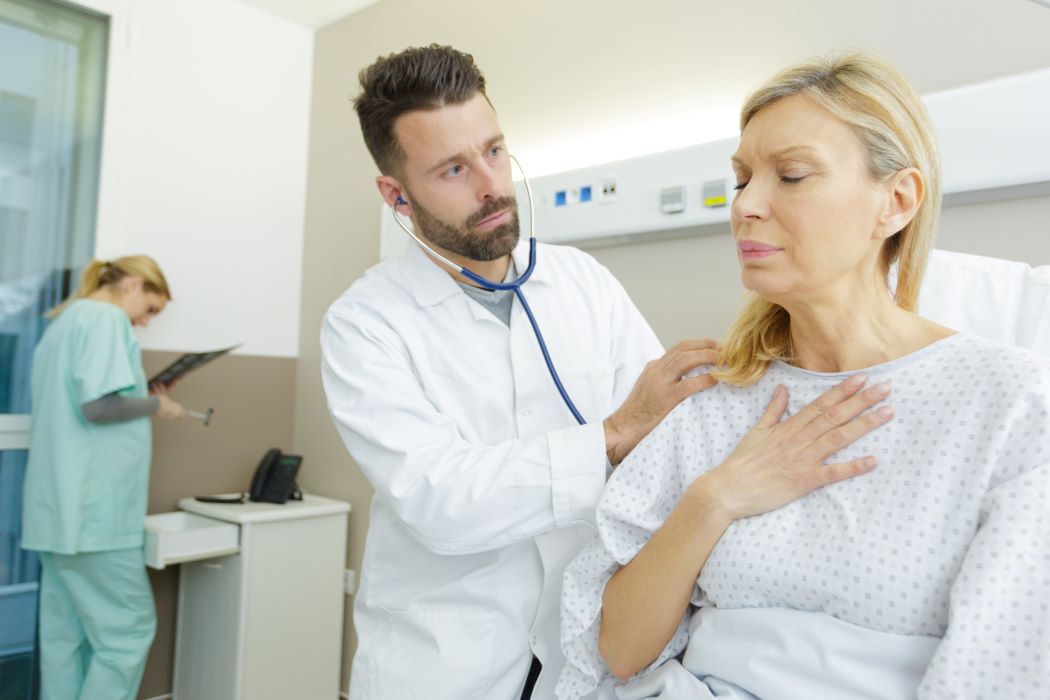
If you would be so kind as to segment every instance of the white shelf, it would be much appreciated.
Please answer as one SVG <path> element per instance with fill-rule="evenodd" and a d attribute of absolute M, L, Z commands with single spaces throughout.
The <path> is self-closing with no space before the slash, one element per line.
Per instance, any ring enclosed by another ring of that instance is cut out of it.
<path fill-rule="evenodd" d="M 160 570 L 169 565 L 239 553 L 239 540 L 240 528 L 236 525 L 186 512 L 171 512 L 147 516 L 145 520 L 145 558 L 147 566 Z"/>
<path fill-rule="evenodd" d="M 277 521 L 316 517 L 346 513 L 350 512 L 350 504 L 345 502 L 308 494 L 304 494 L 302 502 L 290 500 L 283 504 L 247 502 L 230 504 L 201 502 L 193 498 L 182 498 L 178 504 L 180 509 L 199 515 L 227 522 L 240 524 Z M 235 497 L 240 494 L 219 494 L 218 497 Z"/>

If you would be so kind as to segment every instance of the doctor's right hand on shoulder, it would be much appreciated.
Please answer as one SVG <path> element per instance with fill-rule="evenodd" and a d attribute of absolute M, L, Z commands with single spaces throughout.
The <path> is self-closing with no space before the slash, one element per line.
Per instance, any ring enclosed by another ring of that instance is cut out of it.
<path fill-rule="evenodd" d="M 184 407 L 172 399 L 165 393 L 156 392 L 155 394 L 158 399 L 159 403 L 158 409 L 155 415 L 158 419 L 172 421 L 181 419 L 186 416 L 186 411 Z"/>
<path fill-rule="evenodd" d="M 692 394 L 714 386 L 718 381 L 706 373 L 693 376 L 685 376 L 698 367 L 716 364 L 718 357 L 718 345 L 713 339 L 684 340 L 674 345 L 662 356 L 648 363 L 621 407 L 603 422 L 605 432 L 607 456 L 613 466 L 618 465 L 636 445 L 680 403 Z"/>

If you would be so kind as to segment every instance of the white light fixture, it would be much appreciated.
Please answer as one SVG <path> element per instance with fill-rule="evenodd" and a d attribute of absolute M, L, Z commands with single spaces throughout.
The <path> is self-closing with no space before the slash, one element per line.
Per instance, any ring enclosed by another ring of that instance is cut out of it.
<path fill-rule="evenodd" d="M 1050 0 L 1032 0 L 1030 1 L 1041 5 L 1050 8 Z"/>
<path fill-rule="evenodd" d="M 517 142 L 514 147 L 530 177 L 535 177 L 682 148 L 704 142 L 738 136 L 739 105 L 744 95 L 735 96 L 717 101 L 705 109 L 684 107 L 677 109 L 663 110 L 661 114 L 638 115 L 632 119 L 623 119 L 611 125 L 596 126 L 591 124 L 569 126 L 556 135 L 547 134 L 530 142 Z"/>

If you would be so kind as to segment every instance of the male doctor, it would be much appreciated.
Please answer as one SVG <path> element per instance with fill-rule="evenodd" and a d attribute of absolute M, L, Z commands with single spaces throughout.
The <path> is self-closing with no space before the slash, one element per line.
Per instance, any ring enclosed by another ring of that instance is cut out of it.
<path fill-rule="evenodd" d="M 564 386 L 587 423 L 579 426 L 555 389 L 525 313 L 511 293 L 480 288 L 412 243 L 404 254 L 373 267 L 329 308 L 321 332 L 323 380 L 330 412 L 346 446 L 375 489 L 354 619 L 360 644 L 351 669 L 351 700 L 512 700 L 551 697 L 561 666 L 558 612 L 564 566 L 592 535 L 595 505 L 609 472 L 680 400 L 715 383 L 708 375 L 684 376 L 716 358 L 713 341 L 684 341 L 666 353 L 619 283 L 589 255 L 574 249 L 539 244 L 536 270 L 523 288 Z M 362 90 L 355 103 L 366 145 L 381 172 L 376 184 L 385 202 L 411 221 L 418 236 L 450 260 L 492 281 L 514 280 L 528 267 L 528 241 L 521 241 L 508 149 L 472 56 L 436 44 L 381 58 L 360 74 Z"/>

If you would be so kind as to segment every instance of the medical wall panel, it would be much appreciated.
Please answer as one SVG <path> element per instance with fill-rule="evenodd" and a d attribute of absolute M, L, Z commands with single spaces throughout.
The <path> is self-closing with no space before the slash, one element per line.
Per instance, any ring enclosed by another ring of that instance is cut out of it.
<path fill-rule="evenodd" d="M 733 138 L 536 178 L 532 181 L 537 239 L 586 247 L 617 245 L 641 238 L 652 240 L 721 233 L 728 222 L 735 181 L 729 160 L 739 141 Z M 935 126 L 943 165 L 946 206 L 1050 194 L 1050 91 L 1050 70 L 1041 70 L 933 94 L 924 98 Z M 388 207 L 381 212 L 381 257 L 388 257 L 402 250 L 409 239 L 391 217 Z M 523 235 L 528 235 L 528 202 L 524 187 L 518 182 L 519 211 L 524 224 Z"/>

